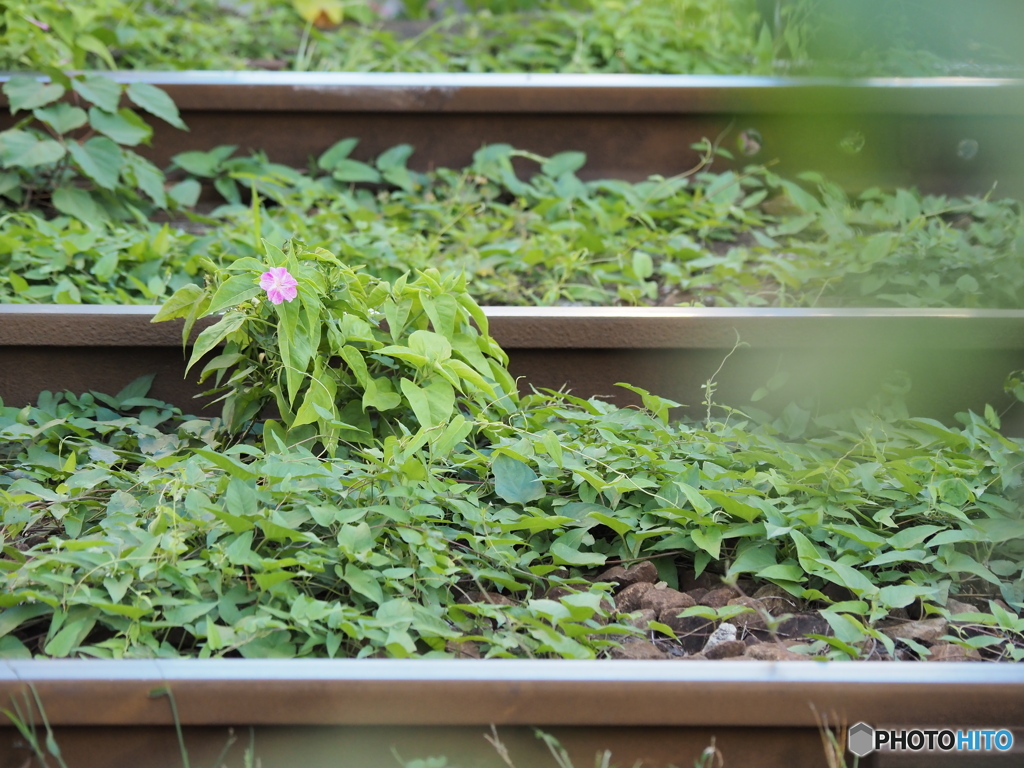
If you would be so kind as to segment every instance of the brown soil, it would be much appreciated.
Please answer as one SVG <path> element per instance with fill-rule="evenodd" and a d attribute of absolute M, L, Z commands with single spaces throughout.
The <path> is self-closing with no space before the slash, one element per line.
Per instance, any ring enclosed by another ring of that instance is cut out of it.
<path fill-rule="evenodd" d="M 834 630 L 821 612 L 828 603 L 800 600 L 772 583 L 756 589 L 751 583 L 721 586 L 718 577 L 707 573 L 676 590 L 657 580 L 657 572 L 650 563 L 641 563 L 630 568 L 616 566 L 595 576 L 593 580 L 615 583 L 614 597 L 620 621 L 628 614 L 628 622 L 645 632 L 643 637 L 622 638 L 623 646 L 612 651 L 609 657 L 620 659 L 711 660 L 811 660 L 823 657 L 830 648 L 814 649 L 825 638 L 835 638 Z M 862 660 L 998 661 L 1007 659 L 1004 642 L 978 649 L 956 643 L 985 635 L 999 637 L 998 631 L 963 619 L 964 615 L 986 610 L 990 596 L 961 595 L 959 599 L 950 598 L 945 608 L 957 621 L 933 614 L 923 614 L 920 604 L 895 611 L 875 624 L 873 628 L 893 641 L 893 654 L 879 638 L 870 638 L 853 646 Z M 686 608 L 696 605 L 720 609 L 731 605 L 748 609 L 725 621 L 697 616 L 679 617 Z M 830 589 L 829 599 L 838 601 L 854 598 L 842 589 Z M 670 628 L 675 636 L 671 636 L 652 621 Z"/>

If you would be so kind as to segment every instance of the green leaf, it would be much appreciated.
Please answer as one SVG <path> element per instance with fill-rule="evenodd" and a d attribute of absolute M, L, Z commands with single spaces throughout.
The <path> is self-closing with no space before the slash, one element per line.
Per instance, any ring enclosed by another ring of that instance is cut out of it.
<path fill-rule="evenodd" d="M 100 58 L 112 70 L 117 69 L 117 65 L 109 49 L 102 41 L 92 34 L 80 34 L 75 37 L 74 43 L 76 47 L 94 54 Z"/>
<path fill-rule="evenodd" d="M 49 613 L 53 610 L 50 606 L 40 603 L 19 605 L 5 608 L 0 613 L 0 638 L 15 630 L 24 623 Z"/>
<path fill-rule="evenodd" d="M 154 131 L 140 117 L 131 110 L 126 108 L 121 109 L 117 112 L 107 112 L 92 106 L 89 111 L 89 122 L 92 128 L 108 137 L 119 144 L 127 146 L 136 146 L 141 143 L 148 143 Z"/>
<path fill-rule="evenodd" d="M 565 173 L 572 173 L 578 170 L 586 164 L 586 153 L 575 151 L 567 151 L 555 155 L 542 164 L 541 169 L 544 174 L 550 177 L 555 178 Z"/>
<path fill-rule="evenodd" d="M 237 149 L 237 145 L 221 145 L 207 152 L 193 151 L 177 154 L 171 158 L 172 163 L 187 172 L 198 176 L 210 178 L 214 177 L 221 168 L 222 163 Z"/>
<path fill-rule="evenodd" d="M 88 121 L 87 113 L 81 108 L 65 103 L 58 103 L 48 107 L 35 109 L 33 113 L 36 118 L 49 125 L 58 133 L 64 134 L 81 127 Z"/>
<path fill-rule="evenodd" d="M 198 284 L 189 283 L 178 290 L 168 298 L 152 318 L 151 322 L 158 322 L 185 317 L 204 291 Z"/>
<path fill-rule="evenodd" d="M 145 398 L 150 390 L 156 374 L 149 374 L 140 377 L 134 380 L 123 388 L 114 398 L 120 402 L 124 403 L 125 401 Z"/>
<path fill-rule="evenodd" d="M 421 426 L 427 428 L 441 425 L 450 419 L 455 403 L 455 395 L 454 390 L 450 384 L 442 379 L 433 380 L 427 387 L 419 387 L 409 380 L 403 377 L 400 381 L 400 387 Z"/>
<path fill-rule="evenodd" d="M 53 192 L 52 201 L 54 207 L 62 213 L 72 216 L 86 223 L 91 224 L 107 220 L 108 216 L 88 191 L 74 187 L 60 187 Z"/>
<path fill-rule="evenodd" d="M 887 609 L 901 608 L 911 604 L 920 596 L 928 595 L 932 591 L 913 585 L 891 585 L 880 588 L 877 599 L 880 604 Z"/>
<path fill-rule="evenodd" d="M 117 184 L 123 160 L 120 148 L 108 138 L 103 136 L 94 136 L 82 144 L 72 142 L 68 144 L 68 152 L 84 174 L 105 189 L 114 189 Z"/>
<path fill-rule="evenodd" d="M 718 560 L 720 556 L 720 551 L 723 534 L 721 527 L 710 527 L 696 528 L 690 531 L 691 538 L 695 544 L 710 555 L 713 559 Z"/>
<path fill-rule="evenodd" d="M 352 563 L 346 563 L 344 571 L 344 579 L 351 589 L 380 606 L 384 603 L 384 596 L 382 588 L 376 579 Z"/>
<path fill-rule="evenodd" d="M 377 157 L 376 165 L 382 171 L 390 170 L 396 168 L 405 166 L 414 149 L 410 144 L 400 144 L 390 148 Z"/>
<path fill-rule="evenodd" d="M 491 469 L 495 479 L 495 493 L 506 502 L 511 503 L 525 504 L 544 497 L 546 493 L 543 483 L 535 472 L 523 462 L 500 453 L 492 459 Z"/>
<path fill-rule="evenodd" d="M 439 333 L 423 330 L 417 330 L 410 335 L 408 341 L 409 347 L 413 352 L 426 358 L 430 363 L 442 362 L 450 358 L 452 349 L 449 340 Z"/>
<path fill-rule="evenodd" d="M 362 403 L 363 408 L 372 407 L 380 411 L 387 411 L 398 407 L 402 402 L 401 396 L 394 391 L 391 379 L 383 378 L 366 379 Z M 424 406 L 429 414 L 429 402 Z M 345 347 L 346 350 L 352 347 Z"/>
<path fill-rule="evenodd" d="M 194 364 L 215 347 L 227 336 L 240 328 L 246 319 L 245 314 L 235 312 L 226 314 L 219 322 L 203 330 L 196 339 L 188 365 L 186 369 L 186 373 Z"/>
<path fill-rule="evenodd" d="M 224 503 L 229 513 L 240 518 L 251 518 L 256 516 L 258 509 L 257 494 L 248 482 L 238 477 L 232 477 L 225 492 Z"/>
<path fill-rule="evenodd" d="M 85 99 L 101 109 L 110 112 L 117 112 L 122 91 L 122 85 L 111 79 L 97 74 L 86 74 L 75 77 L 72 81 L 72 89 Z"/>
<path fill-rule="evenodd" d="M 65 147 L 55 140 L 40 138 L 32 133 L 16 129 L 11 129 L 0 133 L 0 165 L 7 167 L 31 168 L 45 164 L 53 163 L 61 159 L 65 154 Z"/>
<path fill-rule="evenodd" d="M 13 114 L 19 111 L 34 109 L 56 101 L 64 95 L 65 90 L 62 86 L 51 83 L 44 83 L 32 77 L 16 76 L 7 81 L 3 86 L 3 90 L 8 100 L 11 113 Z"/>
<path fill-rule="evenodd" d="M 729 514 L 742 519 L 748 522 L 752 522 L 762 514 L 762 510 L 757 507 L 744 503 L 734 496 L 724 492 L 710 489 L 705 489 L 703 492 L 704 497 L 709 500 L 720 505 Z"/>
<path fill-rule="evenodd" d="M 202 189 L 201 184 L 197 181 L 193 179 L 186 179 L 176 184 L 167 191 L 167 195 L 181 207 L 188 208 L 195 206 L 200 196 Z"/>
<path fill-rule="evenodd" d="M 65 625 L 44 647 L 44 653 L 49 656 L 59 658 L 68 656 L 73 650 L 79 646 L 92 629 L 96 622 L 95 612 L 90 612 L 91 614 L 73 621 Z"/>
<path fill-rule="evenodd" d="M 382 179 L 380 173 L 371 166 L 361 162 L 349 159 L 342 159 L 334 164 L 332 174 L 335 179 L 342 182 L 356 183 L 360 182 L 379 183 Z"/>
<path fill-rule="evenodd" d="M 233 276 L 221 284 L 212 298 L 207 314 L 215 314 L 225 309 L 235 307 L 257 296 L 262 290 L 259 285 L 258 278 L 250 273 Z"/>
<path fill-rule="evenodd" d="M 351 152 L 360 141 L 355 138 L 347 138 L 336 143 L 322 154 L 318 160 L 318 166 L 325 171 L 332 171 L 336 164 L 348 157 Z"/>
<path fill-rule="evenodd" d="M 566 564 L 576 566 L 599 566 L 604 564 L 607 559 L 607 555 L 595 553 L 584 553 L 559 541 L 555 541 L 549 548 L 549 552 L 552 556 L 556 564 Z"/>
<path fill-rule="evenodd" d="M 169 95 L 161 89 L 148 83 L 135 82 L 127 85 L 126 94 L 130 101 L 149 113 L 182 130 L 189 130 L 180 117 L 178 109 Z"/>
<path fill-rule="evenodd" d="M 164 186 L 165 180 L 164 174 L 153 163 L 130 151 L 125 156 L 138 187 L 160 208 L 167 208 L 167 199 Z"/>

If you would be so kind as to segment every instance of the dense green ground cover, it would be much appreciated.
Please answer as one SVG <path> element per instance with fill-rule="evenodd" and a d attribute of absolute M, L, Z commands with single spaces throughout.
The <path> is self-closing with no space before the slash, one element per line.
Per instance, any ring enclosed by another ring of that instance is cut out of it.
<path fill-rule="evenodd" d="M 0 69 L 245 69 L 256 68 L 340 71 L 634 73 L 645 74 L 836 74 L 866 76 L 976 75 L 1019 71 L 1019 64 L 990 40 L 1001 29 L 991 10 L 954 14 L 950 8 L 922 8 L 920 3 L 838 3 L 827 0 L 791 0 L 779 4 L 776 18 L 773 3 L 742 0 L 489 0 L 465 3 L 460 14 L 456 3 L 405 1 L 396 21 L 375 12 L 395 3 L 354 0 L 157 0 L 143 4 L 129 0 L 4 0 L 0 5 Z M 957 42 L 950 44 L 947 27 L 959 30 Z"/>
<path fill-rule="evenodd" d="M 517 397 L 485 320 L 459 281 L 428 272 L 391 283 L 351 271 L 324 251 L 279 251 L 269 244 L 262 262 L 246 258 L 214 276 L 209 289 L 185 288 L 162 310 L 162 317 L 226 313 L 197 343 L 196 355 L 223 339 L 224 351 L 206 365 L 227 396 L 224 420 L 192 417 L 147 396 L 149 380 L 140 380 L 114 396 L 44 394 L 35 407 L 0 409 L 0 494 L 5 532 L 0 569 L 0 655 L 95 656 L 415 656 L 451 653 L 450 642 L 474 641 L 486 655 L 592 657 L 637 631 L 611 609 L 608 584 L 587 579 L 609 564 L 652 559 L 667 584 L 709 568 L 726 578 L 778 583 L 805 605 L 823 607 L 834 634 L 815 641 L 807 653 L 854 659 L 879 644 L 893 652 L 893 642 L 873 624 L 911 604 L 940 616 L 949 595 L 990 595 L 1019 610 L 1023 602 L 1020 501 L 1024 443 L 1000 435 L 998 414 L 964 414 L 958 427 L 908 417 L 897 400 L 878 399 L 865 410 L 823 416 L 792 404 L 780 417 L 706 404 L 706 412 L 670 421 L 671 402 L 641 391 L 644 408 L 622 408 L 557 393 Z M 1000 658 L 1020 658 L 1024 621 L 995 602 L 947 637 Z M 259 299 L 253 278 L 269 263 L 287 267 L 298 279 L 298 299 L 275 306 Z M 692 614 L 728 618 L 744 608 L 688 609 Z M 278 404 L 280 419 L 255 418 L 267 402 Z M 826 596 L 830 584 L 846 590 L 847 599 Z"/>
<path fill-rule="evenodd" d="M 178 156 L 177 163 L 234 200 L 200 214 L 180 204 L 168 223 L 117 220 L 114 197 L 103 189 L 96 205 L 83 210 L 55 201 L 92 224 L 53 210 L 45 194 L 36 199 L 43 207 L 12 212 L 0 220 L 0 300 L 23 303 L 158 303 L 187 282 L 201 282 L 200 264 L 221 265 L 258 252 L 254 231 L 278 246 L 291 238 L 329 250 L 389 280 L 407 270 L 434 267 L 444 272 L 464 271 L 472 278 L 468 289 L 480 303 L 502 305 L 599 305 L 1020 307 L 1024 290 L 1020 208 L 1014 201 L 923 196 L 914 192 L 869 190 L 852 199 L 820 177 L 788 181 L 761 167 L 631 183 L 613 180 L 582 182 L 575 173 L 585 160 L 579 152 L 535 160 L 517 177 L 510 160 L 529 155 L 498 144 L 480 151 L 471 167 L 416 174 L 404 166 L 412 147 L 395 147 L 367 165 L 331 149 L 308 174 L 256 159 L 226 158 L 227 151 Z M 198 194 L 198 182 L 185 180 L 171 191 Z M 107 222 L 95 223 L 96 210 L 110 210 Z"/>
<path fill-rule="evenodd" d="M 133 151 L 151 135 L 146 119 L 179 120 L 173 105 L 155 89 L 119 86 L 99 77 L 55 75 L 51 84 L 15 79 L 4 90 L 25 121 L 0 136 L 0 299 L 21 302 L 163 303 L 162 319 L 224 313 L 196 342 L 196 357 L 224 344 L 202 373 L 225 398 L 221 418 L 191 417 L 149 397 L 145 379 L 116 394 L 44 394 L 36 406 L 0 405 L 0 656 L 167 656 L 171 655 L 328 656 L 442 654 L 470 639 L 491 656 L 595 656 L 637 630 L 610 608 L 608 584 L 590 580 L 605 565 L 652 559 L 666 583 L 709 569 L 725 578 L 774 582 L 806 606 L 823 607 L 832 632 L 804 651 L 841 659 L 894 643 L 874 625 L 904 608 L 941 615 L 949 595 L 992 597 L 987 610 L 954 627 L 949 638 L 998 658 L 1021 658 L 1024 596 L 1020 547 L 1021 441 L 1000 434 L 1000 413 L 963 414 L 957 427 L 909 417 L 897 400 L 877 398 L 860 411 L 820 415 L 809 402 L 774 415 L 707 404 L 683 419 L 668 419 L 676 404 L 639 391 L 644 408 L 620 408 L 550 392 L 519 398 L 477 303 L 1021 306 L 1020 209 L 1016 203 L 869 190 L 854 199 L 813 173 L 793 182 L 758 167 L 715 174 L 707 165 L 722 151 L 707 146 L 705 165 L 690 175 L 642 182 L 580 181 L 580 153 L 541 158 L 500 145 L 480 149 L 470 167 L 417 174 L 406 167 L 412 147 L 395 147 L 368 164 L 352 159 L 355 140 L 340 141 L 301 172 L 261 158 L 235 158 L 231 147 L 177 156 L 172 181 Z M 260 291 L 259 274 L 270 266 L 287 268 L 298 280 L 297 299 L 271 306 Z M 226 201 L 210 212 L 195 210 L 203 183 Z M 743 609 L 691 609 L 723 619 Z"/>

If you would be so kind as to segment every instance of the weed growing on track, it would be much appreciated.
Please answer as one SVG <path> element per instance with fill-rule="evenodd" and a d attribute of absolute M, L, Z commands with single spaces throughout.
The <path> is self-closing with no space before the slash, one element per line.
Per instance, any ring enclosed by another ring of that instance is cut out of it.
<path fill-rule="evenodd" d="M 167 317 L 227 310 L 200 340 L 202 349 L 224 339 L 225 351 L 206 365 L 225 398 L 223 419 L 196 419 L 147 396 L 150 379 L 138 381 L 116 395 L 44 395 L 37 406 L 0 410 L 1 503 L 6 537 L 0 574 L 1 653 L 10 656 L 447 656 L 470 642 L 485 656 L 593 658 L 639 633 L 608 599 L 613 584 L 590 581 L 603 565 L 651 560 L 670 587 L 686 572 L 774 582 L 800 601 L 819 604 L 832 630 L 810 653 L 854 659 L 876 644 L 893 656 L 895 644 L 875 624 L 910 605 L 939 615 L 950 596 L 966 590 L 1024 606 L 1019 505 L 1023 445 L 1000 434 L 997 413 L 963 414 L 960 428 L 908 416 L 898 402 L 879 402 L 871 409 L 822 416 L 792 404 L 779 417 L 730 409 L 706 423 L 668 419 L 675 403 L 635 388 L 644 406 L 634 410 L 554 392 L 517 397 L 484 317 L 462 287 L 428 272 L 392 284 L 352 271 L 327 252 L 269 248 L 264 260 L 213 276 L 207 289 L 185 289 L 162 312 Z M 945 639 L 999 658 L 1020 658 L 1022 619 L 991 601 L 989 613 L 970 619 L 971 632 Z M 299 279 L 299 299 L 274 306 L 254 300 L 263 266 L 284 266 Z M 746 609 L 732 605 L 718 611 L 697 605 L 682 616 L 712 612 L 716 621 Z M 264 406 L 277 404 L 278 419 L 257 418 Z M 825 594 L 835 586 L 849 596 L 836 602 Z"/>
<path fill-rule="evenodd" d="M 202 283 L 201 274 L 247 257 L 259 258 L 261 237 L 279 247 L 291 238 L 329 251 L 390 282 L 409 270 L 435 268 L 445 274 L 464 273 L 476 301 L 494 305 L 1018 307 L 1024 305 L 1024 231 L 1017 202 L 866 191 L 852 199 L 820 176 L 809 174 L 798 184 L 761 167 L 715 173 L 707 169 L 716 152 L 705 144 L 699 172 L 637 183 L 580 180 L 586 157 L 573 151 L 547 159 L 500 144 L 479 150 L 470 166 L 421 174 L 407 168 L 413 148 L 399 145 L 366 162 L 353 159 L 356 140 L 344 140 L 325 152 L 306 174 L 258 158 L 233 158 L 231 148 L 177 156 L 177 171 L 192 174 L 170 189 L 176 205 L 196 202 L 200 179 L 227 197 L 225 205 L 172 223 L 83 221 L 42 208 L 0 216 L 0 301 L 26 303 L 158 303 L 186 283 Z"/>

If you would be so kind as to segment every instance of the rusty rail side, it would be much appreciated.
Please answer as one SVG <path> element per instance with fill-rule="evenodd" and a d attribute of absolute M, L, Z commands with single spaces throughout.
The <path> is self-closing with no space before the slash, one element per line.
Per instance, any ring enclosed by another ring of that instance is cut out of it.
<path fill-rule="evenodd" d="M 647 766 L 688 765 L 713 736 L 729 765 L 814 766 L 825 764 L 818 734 L 819 718 L 848 725 L 861 721 L 880 727 L 923 728 L 1008 728 L 1024 739 L 1024 668 L 1018 665 L 843 662 L 642 662 L 307 660 L 234 660 L 10 661 L 0 664 L 0 702 L 22 700 L 34 687 L 50 722 L 78 753 L 80 766 L 109 765 L 111 752 L 124 756 L 153 737 L 173 745 L 173 715 L 163 690 L 170 690 L 187 738 L 205 750 L 225 741 L 225 727 L 257 727 L 256 745 L 293 762 L 264 761 L 264 765 L 337 765 L 340 746 L 362 756 L 359 765 L 388 765 L 392 743 L 408 758 L 441 752 L 475 755 L 485 766 L 501 764 L 480 737 L 492 723 L 509 736 L 511 745 L 534 756 L 527 765 L 546 765 L 524 726 L 537 727 L 561 737 L 579 764 L 588 764 L 597 750 L 611 749 L 619 766 L 641 758 Z M 907 755 L 876 753 L 868 765 L 953 765 L 946 754 L 926 754 L 927 762 L 908 762 Z M 177 765 L 175 750 L 150 751 L 140 765 Z M 9 739 L 0 739 L 0 758 L 16 755 Z M 1021 758 L 1017 748 L 1008 757 Z"/>
<path fill-rule="evenodd" d="M 792 384 L 772 396 L 781 406 L 793 399 L 817 394 L 828 407 L 863 404 L 896 369 L 908 371 L 915 386 L 909 399 L 917 414 L 948 418 L 956 411 L 1004 402 L 1001 384 L 1007 372 L 1024 366 L 1024 312 L 955 310 L 805 310 L 488 308 L 492 333 L 510 355 L 512 371 L 524 387 L 569 388 L 578 395 L 613 397 L 620 402 L 632 402 L 631 395 L 614 385 L 624 380 L 692 406 L 703 401 L 702 387 L 738 339 L 750 346 L 739 349 L 717 378 L 719 402 L 741 404 L 777 370 L 789 370 Z M 77 307 L 0 305 L 0 395 L 8 405 L 28 403 L 43 389 L 116 391 L 137 376 L 157 372 L 154 394 L 185 408 L 196 408 L 192 397 L 202 389 L 185 377 L 178 324 L 149 324 L 153 307 Z"/>
<path fill-rule="evenodd" d="M 779 370 L 790 373 L 790 383 L 756 405 L 768 411 L 811 396 L 823 411 L 861 405 L 888 385 L 899 370 L 908 374 L 912 387 L 906 399 L 914 414 L 949 420 L 958 411 L 1010 404 L 1001 386 L 1009 371 L 1024 368 L 1024 310 L 883 310 L 647 308 L 527 308 L 487 307 L 491 333 L 510 355 L 510 370 L 520 378 L 521 389 L 568 387 L 576 395 L 609 397 L 622 404 L 639 402 L 616 384 L 625 381 L 691 406 L 691 416 L 703 413 L 704 383 L 715 376 L 717 401 L 738 407 L 749 404 L 751 395 Z M 157 373 L 153 394 L 191 412 L 198 412 L 196 375 L 185 378 L 179 323 L 150 324 L 155 307 L 0 305 L 0 396 L 9 407 L 32 403 L 42 390 L 100 391 L 113 393 L 138 376 Z M 738 340 L 743 343 L 716 376 L 716 371 Z"/>
<path fill-rule="evenodd" d="M 262 150 L 274 161 L 302 168 L 339 139 L 351 136 L 362 139 L 354 155 L 363 160 L 399 143 L 410 143 L 417 149 L 410 162 L 418 171 L 440 166 L 464 167 L 481 145 L 504 142 L 545 155 L 574 149 L 588 153 L 585 178 L 641 179 L 651 174 L 674 175 L 692 168 L 697 157 L 690 144 L 719 137 L 735 152 L 740 131 L 757 132 L 756 151 L 747 156 L 737 151 L 737 164 L 777 161 L 780 173 L 817 170 L 853 190 L 873 186 L 916 186 L 929 193 L 984 194 L 998 182 L 1000 195 L 1024 196 L 1024 154 L 1019 147 L 1024 121 L 1024 80 L 973 78 L 872 79 L 856 81 L 735 76 L 189 72 L 122 72 L 109 75 L 122 82 L 142 81 L 160 85 L 177 101 L 191 132 L 176 131 L 158 120 L 149 158 L 163 165 L 176 153 L 233 143 L 243 152 Z M 0 128 L 14 120 L 4 116 Z"/>

